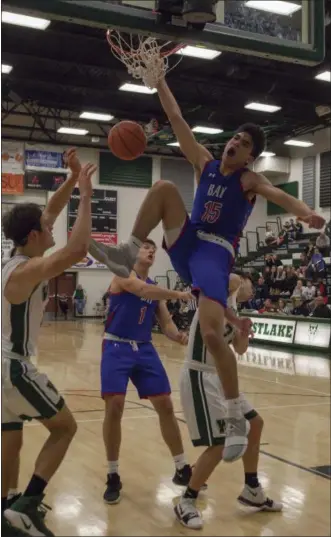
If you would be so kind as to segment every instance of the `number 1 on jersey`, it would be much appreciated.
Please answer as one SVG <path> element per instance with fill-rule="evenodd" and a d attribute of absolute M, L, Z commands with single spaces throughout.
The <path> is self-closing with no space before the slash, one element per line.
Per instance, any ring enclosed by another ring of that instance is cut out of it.
<path fill-rule="evenodd" d="M 201 218 L 202 222 L 206 222 L 212 224 L 216 222 L 219 218 L 221 213 L 222 203 L 213 201 L 209 201 L 204 205 L 205 211 Z"/>
<path fill-rule="evenodd" d="M 142 307 L 140 311 L 140 315 L 138 323 L 139 325 L 142 324 L 143 324 L 145 317 L 147 309 L 147 306 L 143 306 L 145 307 Z"/>

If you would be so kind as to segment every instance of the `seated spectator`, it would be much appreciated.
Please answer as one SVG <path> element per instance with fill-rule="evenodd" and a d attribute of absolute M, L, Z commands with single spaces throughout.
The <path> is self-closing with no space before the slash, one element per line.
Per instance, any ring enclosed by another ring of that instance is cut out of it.
<path fill-rule="evenodd" d="M 292 298 L 299 298 L 301 299 L 306 288 L 305 288 L 303 284 L 303 280 L 299 279 L 297 282 L 296 286 L 292 294 Z"/>
<path fill-rule="evenodd" d="M 284 269 L 283 265 L 279 265 L 277 268 L 276 277 L 276 281 L 281 281 L 285 280 L 286 276 L 286 271 Z"/>
<path fill-rule="evenodd" d="M 326 266 L 323 257 L 318 248 L 314 247 L 314 252 L 312 256 L 309 264 L 306 271 L 307 277 L 308 278 L 315 280 L 319 277 L 323 278 L 325 276 L 325 272 Z"/>
<path fill-rule="evenodd" d="M 319 293 L 322 295 L 320 296 L 326 297 L 327 295 L 326 291 L 326 287 L 321 277 L 317 278 L 316 288 L 318 297 Z"/>
<path fill-rule="evenodd" d="M 315 297 L 313 309 L 311 315 L 311 316 L 319 318 L 331 318 L 331 311 L 329 307 L 325 304 L 322 296 Z"/>
<path fill-rule="evenodd" d="M 312 300 L 316 295 L 316 287 L 313 285 L 311 280 L 307 280 L 307 285 L 302 293 L 302 298 L 305 300 Z"/>
<path fill-rule="evenodd" d="M 81 284 L 78 284 L 76 290 L 74 291 L 73 298 L 76 310 L 76 312 L 80 315 L 84 314 L 84 310 L 86 302 L 86 294 Z"/>
<path fill-rule="evenodd" d="M 308 261 L 309 262 L 314 252 L 314 250 L 315 246 L 313 241 L 311 240 L 310 239 L 308 246 L 307 245 L 304 251 L 307 257 Z"/>
<path fill-rule="evenodd" d="M 268 245 L 272 243 L 276 240 L 276 236 L 270 225 L 271 224 L 266 224 L 265 242 Z"/>
<path fill-rule="evenodd" d="M 300 297 L 296 297 L 295 299 L 294 297 L 294 307 L 292 311 L 292 315 L 303 316 L 309 316 L 310 312 L 307 301 L 302 300 Z"/>
<path fill-rule="evenodd" d="M 277 267 L 284 264 L 282 262 L 279 258 L 277 254 L 275 254 L 272 256 L 273 264 Z"/>
<path fill-rule="evenodd" d="M 269 269 L 274 265 L 273 256 L 271 255 L 267 255 L 265 258 L 265 263 L 266 267 L 270 268 Z"/>
<path fill-rule="evenodd" d="M 276 313 L 277 311 L 277 306 L 276 306 L 272 303 L 270 299 L 266 299 L 264 305 L 259 311 L 260 314 L 269 313 Z"/>
<path fill-rule="evenodd" d="M 291 312 L 291 308 L 285 301 L 285 300 L 280 298 L 278 301 L 277 309 L 277 313 L 285 315 L 289 315 Z"/>
<path fill-rule="evenodd" d="M 303 225 L 301 221 L 297 218 L 294 226 L 295 228 L 296 234 L 295 238 L 296 240 L 300 239 L 303 233 Z"/>
<path fill-rule="evenodd" d="M 322 231 L 316 240 L 316 248 L 317 246 L 319 250 L 322 255 L 325 256 L 328 254 L 328 251 L 330 247 L 330 238 L 326 235 L 325 231 Z"/>

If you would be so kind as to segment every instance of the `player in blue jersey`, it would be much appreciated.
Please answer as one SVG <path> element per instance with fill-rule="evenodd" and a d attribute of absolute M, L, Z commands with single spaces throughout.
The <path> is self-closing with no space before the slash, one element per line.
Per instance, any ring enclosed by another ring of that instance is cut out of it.
<path fill-rule="evenodd" d="M 297 216 L 311 227 L 321 229 L 326 221 L 305 204 L 275 187 L 263 175 L 253 172 L 248 168 L 263 151 L 265 143 L 264 131 L 255 124 L 242 124 L 226 145 L 221 160 L 215 160 L 209 151 L 197 142 L 191 129 L 182 116 L 181 112 L 166 82 L 162 80 L 157 87 L 160 100 L 184 154 L 194 167 L 198 184 L 191 219 L 187 214 L 183 201 L 175 185 L 167 181 L 156 182 L 149 191 L 140 209 L 128 243 L 117 247 L 103 248 L 104 261 L 114 273 L 127 277 L 142 243 L 161 220 L 164 228 L 164 245 L 178 274 L 199 291 L 199 314 L 202 336 L 208 350 L 215 359 L 215 364 L 223 386 L 228 412 L 226 420 L 226 438 L 223 455 L 223 461 L 231 462 L 241 457 L 247 448 L 247 436 L 249 429 L 240 407 L 236 360 L 232 350 L 225 342 L 222 329 L 224 317 L 245 333 L 250 329 L 246 320 L 240 322 L 226 306 L 230 270 L 237 250 L 240 235 L 245 226 L 258 195 L 281 206 L 288 212 Z"/>
<path fill-rule="evenodd" d="M 101 367 L 101 386 L 102 396 L 105 402 L 105 416 L 103 428 L 103 434 L 108 463 L 108 477 L 104 500 L 109 504 L 117 503 L 120 499 L 121 482 L 118 469 L 118 463 L 121 438 L 121 422 L 129 378 L 137 389 L 139 397 L 149 399 L 158 414 L 162 435 L 173 456 L 176 468 L 173 483 L 180 485 L 187 485 L 191 475 L 191 467 L 186 463 L 180 431 L 170 396 L 171 390 L 167 375 L 159 356 L 152 343 L 152 328 L 155 316 L 158 320 L 162 331 L 168 338 L 183 345 L 187 345 L 187 334 L 179 332 L 168 311 L 165 300 L 171 299 L 190 300 L 194 297 L 189 293 L 160 288 L 147 276 L 154 261 L 156 249 L 155 243 L 147 238 L 139 250 L 137 259 L 130 277 L 126 279 L 115 277 L 110 285 L 110 302 L 103 343 Z M 99 244 L 95 243 L 95 257 L 100 258 L 98 251 Z"/>

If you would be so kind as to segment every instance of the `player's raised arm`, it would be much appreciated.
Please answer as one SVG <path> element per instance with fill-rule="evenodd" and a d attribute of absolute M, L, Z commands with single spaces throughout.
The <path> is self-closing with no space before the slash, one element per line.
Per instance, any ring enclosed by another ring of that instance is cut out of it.
<path fill-rule="evenodd" d="M 157 85 L 158 94 L 163 108 L 170 122 L 181 149 L 186 158 L 190 161 L 195 168 L 199 170 L 201 174 L 206 162 L 213 160 L 213 157 L 209 151 L 197 142 L 191 129 L 183 117 L 180 109 L 164 78 Z"/>
<path fill-rule="evenodd" d="M 18 266 L 13 272 L 9 279 L 5 289 L 5 295 L 8 301 L 13 304 L 18 304 L 24 302 L 31 294 L 36 285 L 43 281 L 57 276 L 70 267 L 82 259 L 87 253 L 91 231 L 91 198 L 93 190 L 91 183 L 91 178 L 97 167 L 91 164 L 87 164 L 81 171 L 78 178 L 80 193 L 80 200 L 77 218 L 70 237 L 66 246 L 47 257 L 33 257 L 26 262 Z M 42 221 L 41 226 L 44 232 L 50 232 L 48 224 Z"/>
<path fill-rule="evenodd" d="M 312 210 L 302 201 L 297 199 L 276 187 L 272 185 L 268 179 L 262 175 L 249 171 L 243 179 L 243 183 L 245 190 L 249 190 L 280 206 L 288 212 L 293 214 L 306 223 L 312 228 L 321 229 L 325 224 L 325 219 L 317 214 Z"/>
<path fill-rule="evenodd" d="M 75 148 L 70 148 L 66 154 L 68 165 L 71 171 L 70 175 L 56 192 L 51 197 L 44 210 L 44 217 L 49 225 L 53 225 L 56 219 L 69 201 L 72 192 L 77 182 L 81 168 L 81 164 L 77 156 Z"/>
<path fill-rule="evenodd" d="M 130 278 L 122 278 L 116 277 L 113 281 L 114 284 L 122 290 L 128 292 L 145 299 L 154 300 L 180 300 L 187 301 L 194 298 L 190 293 L 171 290 L 160 287 L 154 284 L 150 284 L 138 279 L 133 272 Z"/>

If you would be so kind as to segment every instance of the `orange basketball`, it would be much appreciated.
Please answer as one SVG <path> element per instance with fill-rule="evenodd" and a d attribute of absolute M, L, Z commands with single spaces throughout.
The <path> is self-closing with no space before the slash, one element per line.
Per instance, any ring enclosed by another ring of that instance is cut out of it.
<path fill-rule="evenodd" d="M 131 121 L 121 121 L 110 130 L 108 137 L 108 144 L 113 154 L 117 157 L 124 160 L 133 160 L 139 157 L 145 150 L 147 145 L 147 141 L 145 133 L 142 127 L 138 123 Z"/>

